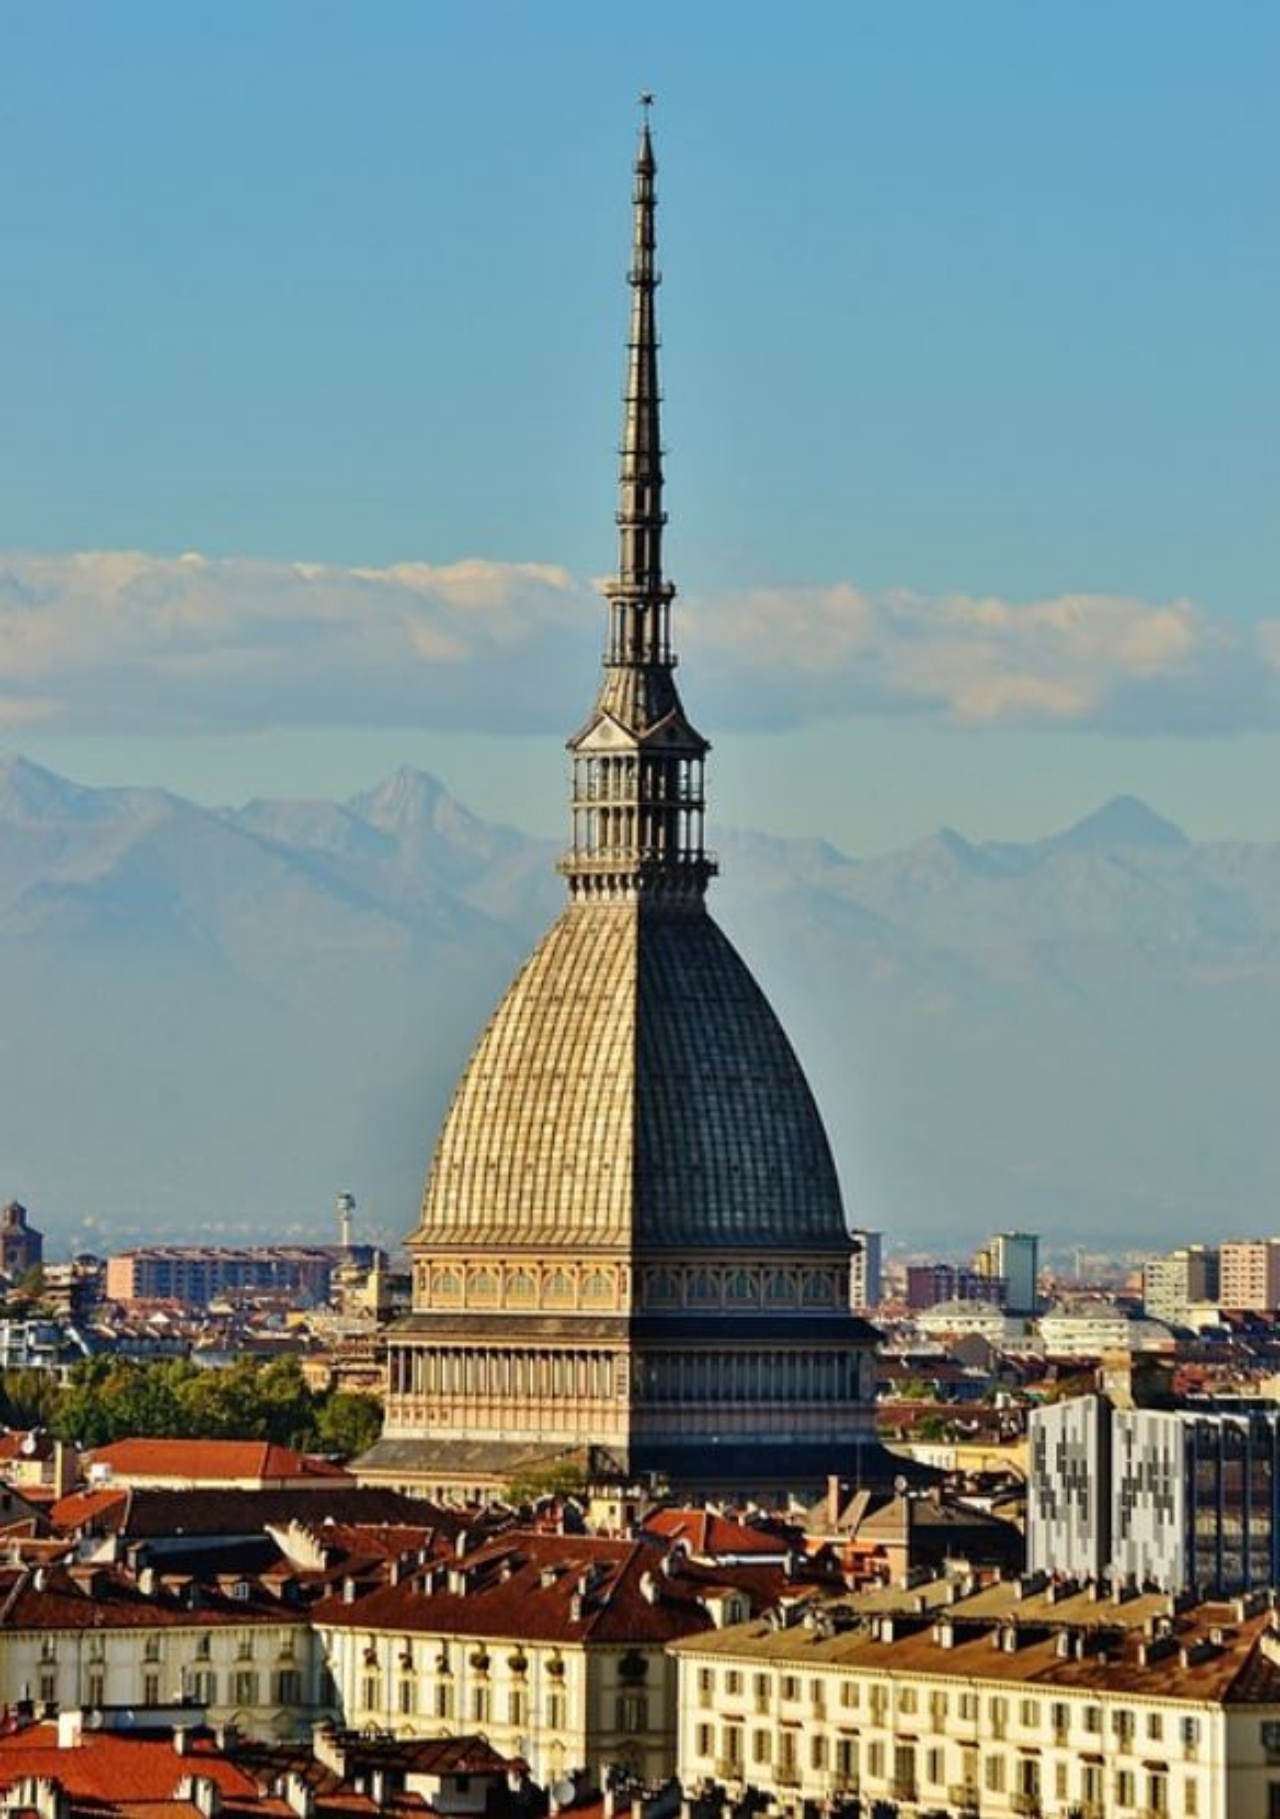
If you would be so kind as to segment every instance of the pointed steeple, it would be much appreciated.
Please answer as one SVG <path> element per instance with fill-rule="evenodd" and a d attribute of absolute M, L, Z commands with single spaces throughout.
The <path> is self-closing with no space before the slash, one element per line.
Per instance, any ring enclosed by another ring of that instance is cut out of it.
<path fill-rule="evenodd" d="M 560 864 L 575 898 L 660 897 L 664 900 L 698 904 L 716 867 L 704 845 L 703 763 L 709 746 L 686 719 L 675 683 L 669 609 L 676 590 L 662 570 L 663 486 L 656 300 L 656 165 L 648 116 L 653 97 L 642 94 L 643 117 L 634 168 L 632 253 L 629 278 L 632 296 L 619 483 L 619 562 L 617 576 L 602 586 L 609 609 L 603 680 L 592 719 L 568 744 L 574 758 L 572 849 Z"/>

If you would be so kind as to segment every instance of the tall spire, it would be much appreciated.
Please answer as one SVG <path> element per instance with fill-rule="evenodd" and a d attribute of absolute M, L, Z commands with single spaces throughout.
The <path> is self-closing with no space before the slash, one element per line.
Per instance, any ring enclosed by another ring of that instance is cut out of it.
<path fill-rule="evenodd" d="M 641 96 L 643 116 L 634 171 L 632 256 L 629 275 L 632 297 L 622 440 L 618 521 L 620 534 L 619 569 L 616 585 L 607 591 L 612 604 L 609 660 L 616 662 L 669 660 L 669 606 L 675 590 L 662 576 L 663 488 L 656 296 L 660 276 L 656 268 L 656 168 L 648 117 L 652 96 Z"/>
<path fill-rule="evenodd" d="M 663 487 L 656 305 L 656 165 L 649 123 L 652 95 L 641 94 L 642 120 L 634 168 L 632 253 L 629 280 L 632 295 L 619 485 L 619 564 L 617 576 L 601 588 L 608 603 L 608 631 L 602 682 L 592 719 L 568 744 L 574 758 L 572 849 L 560 863 L 575 898 L 653 897 L 686 904 L 699 904 L 716 865 L 704 847 L 703 761 L 709 748 L 684 715 L 673 673 L 676 661 L 670 643 L 670 606 L 676 590 L 662 573 Z"/>

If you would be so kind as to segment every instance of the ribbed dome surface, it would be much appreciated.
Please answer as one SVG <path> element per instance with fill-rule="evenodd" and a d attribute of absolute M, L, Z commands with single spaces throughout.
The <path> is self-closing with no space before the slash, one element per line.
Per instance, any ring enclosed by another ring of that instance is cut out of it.
<path fill-rule="evenodd" d="M 838 1183 L 817 1107 L 781 1025 L 733 946 L 706 913 L 631 904 L 572 903 L 537 948 L 501 1002 L 459 1084 L 436 1148 L 416 1242 L 516 1246 L 620 1245 L 640 1251 L 710 1247 L 848 1248 Z"/>

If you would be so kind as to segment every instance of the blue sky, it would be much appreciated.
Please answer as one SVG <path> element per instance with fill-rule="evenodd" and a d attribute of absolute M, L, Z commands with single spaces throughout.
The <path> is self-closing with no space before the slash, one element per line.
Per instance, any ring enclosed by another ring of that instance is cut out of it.
<path fill-rule="evenodd" d="M 355 790 L 403 760 L 436 770 L 479 808 L 543 830 L 560 826 L 561 745 L 589 703 L 600 636 L 587 583 L 610 566 L 635 91 L 656 90 L 671 571 L 682 589 L 687 703 L 716 743 L 713 795 L 725 819 L 824 833 L 856 851 L 898 844 L 947 821 L 979 835 L 1039 832 L 1128 789 L 1200 833 L 1280 837 L 1280 620 L 1278 132 L 1273 120 L 1280 17 L 1274 5 L 950 3 L 672 6 L 543 5 L 86 4 L 0 8 L 0 194 L 8 276 L 0 294 L 0 742 L 90 780 L 163 781 L 206 798 Z"/>

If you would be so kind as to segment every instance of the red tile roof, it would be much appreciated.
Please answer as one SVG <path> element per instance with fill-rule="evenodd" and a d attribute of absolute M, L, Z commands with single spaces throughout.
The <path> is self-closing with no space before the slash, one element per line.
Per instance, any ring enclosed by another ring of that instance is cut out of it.
<path fill-rule="evenodd" d="M 57 1779 L 74 1799 L 90 1798 L 104 1803 L 174 1801 L 180 1781 L 193 1775 L 214 1780 L 224 1796 L 245 1798 L 256 1795 L 253 1779 L 217 1750 L 211 1738 L 192 1738 L 186 1755 L 177 1753 L 169 1736 L 147 1738 L 111 1732 L 83 1732 L 80 1744 L 59 1748 L 57 1724 L 42 1723 L 0 1737 L 0 1787 L 12 1788 L 25 1777 Z"/>
<path fill-rule="evenodd" d="M 678 1561 L 659 1542 L 548 1535 L 512 1530 L 461 1555 L 439 1560 L 348 1601 L 344 1596 L 324 1598 L 311 1607 L 313 1621 L 332 1628 L 369 1628 L 580 1644 L 612 1642 L 661 1643 L 710 1628 L 713 1620 L 704 1599 L 732 1588 L 745 1591 L 755 1612 L 774 1602 L 789 1586 L 782 1568 L 763 1564 L 717 1567 Z"/>
<path fill-rule="evenodd" d="M 96 1449 L 89 1456 L 90 1466 L 108 1467 L 114 1478 L 170 1478 L 188 1483 L 253 1479 L 268 1482 L 300 1478 L 354 1482 L 352 1475 L 333 1463 L 268 1441 L 252 1441 L 132 1438 Z"/>
<path fill-rule="evenodd" d="M 746 1555 L 768 1556 L 779 1559 L 786 1555 L 791 1544 L 782 1535 L 725 1517 L 709 1509 L 677 1509 L 658 1510 L 646 1518 L 644 1524 L 646 1531 L 672 1541 L 684 1540 L 694 1555 L 708 1558 L 735 1557 Z"/>

